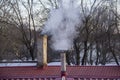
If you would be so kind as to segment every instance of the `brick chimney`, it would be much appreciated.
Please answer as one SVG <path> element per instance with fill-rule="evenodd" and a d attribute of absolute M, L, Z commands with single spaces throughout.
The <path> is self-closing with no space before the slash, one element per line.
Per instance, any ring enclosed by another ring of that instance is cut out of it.
<path fill-rule="evenodd" d="M 37 67 L 42 67 L 42 68 L 46 66 L 47 66 L 47 35 L 42 35 L 42 37 L 41 35 L 39 39 L 38 37 L 37 51 Z"/>

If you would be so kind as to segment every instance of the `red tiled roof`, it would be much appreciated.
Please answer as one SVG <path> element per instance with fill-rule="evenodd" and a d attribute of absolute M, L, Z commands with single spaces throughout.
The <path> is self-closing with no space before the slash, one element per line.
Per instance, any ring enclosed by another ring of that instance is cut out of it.
<path fill-rule="evenodd" d="M 40 78 L 44 77 L 42 78 L 47 77 L 56 77 L 54 78 L 60 77 L 61 73 L 61 71 L 59 70 L 61 70 L 60 66 L 47 66 L 43 68 L 32 67 L 28 66 L 29 67 L 0 67 L 0 79 L 3 78 L 29 78 L 27 77 L 31 78 L 29 77 L 33 78 L 37 78 L 42 77 Z M 67 66 L 67 77 L 74 78 L 120 78 L 120 66 Z"/>

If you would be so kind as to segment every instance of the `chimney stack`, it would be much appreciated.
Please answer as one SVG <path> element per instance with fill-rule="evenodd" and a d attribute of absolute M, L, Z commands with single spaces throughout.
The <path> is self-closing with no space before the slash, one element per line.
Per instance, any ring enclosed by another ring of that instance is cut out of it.
<path fill-rule="evenodd" d="M 61 54 L 61 76 L 62 80 L 66 80 L 66 53 L 64 52 L 62 53 Z"/>
<path fill-rule="evenodd" d="M 43 65 L 46 66 L 47 64 L 47 35 L 44 35 L 43 38 Z"/>
<path fill-rule="evenodd" d="M 42 38 L 38 39 L 38 45 L 37 48 L 38 48 L 37 52 L 38 50 L 37 55 L 37 59 L 38 63 L 37 61 L 37 67 L 42 67 L 42 68 L 46 66 L 47 66 L 47 35 L 42 35 Z"/>

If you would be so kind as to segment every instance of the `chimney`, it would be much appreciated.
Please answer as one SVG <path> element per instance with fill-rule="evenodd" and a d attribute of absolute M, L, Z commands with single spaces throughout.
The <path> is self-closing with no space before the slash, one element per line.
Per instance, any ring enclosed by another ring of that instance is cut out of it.
<path fill-rule="evenodd" d="M 64 52 L 62 53 L 61 54 L 61 76 L 62 80 L 66 80 L 66 53 Z"/>
<path fill-rule="evenodd" d="M 37 67 L 42 67 L 42 68 L 46 66 L 47 66 L 47 35 L 43 35 L 41 36 L 43 37 L 38 39 L 38 42 L 37 46 L 38 44 L 37 49 L 38 52 L 37 53 L 37 59 L 38 63 L 37 61 Z"/>

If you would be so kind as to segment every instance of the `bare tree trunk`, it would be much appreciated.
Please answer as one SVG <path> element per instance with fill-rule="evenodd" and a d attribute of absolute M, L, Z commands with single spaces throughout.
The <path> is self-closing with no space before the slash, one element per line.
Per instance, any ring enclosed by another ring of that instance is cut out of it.
<path fill-rule="evenodd" d="M 114 52 L 114 48 L 111 47 L 111 38 L 110 33 L 108 33 L 108 39 L 109 43 L 108 41 L 109 46 L 109 50 L 110 50 L 114 58 L 117 65 L 119 65 L 119 63 L 116 56 Z M 112 43 L 114 45 L 116 43 Z M 113 47 L 114 47 L 114 46 L 113 45 Z"/>
<path fill-rule="evenodd" d="M 34 55 L 34 49 L 32 48 L 31 47 L 29 51 L 32 59 L 33 60 L 35 60 Z"/>
<path fill-rule="evenodd" d="M 113 50 L 112 49 L 112 54 L 114 58 L 117 65 L 119 66 L 119 63 L 117 58 Z"/>
<path fill-rule="evenodd" d="M 82 64 L 80 65 L 86 65 L 87 59 L 87 41 L 84 41 L 84 54 L 82 60 Z"/>
<path fill-rule="evenodd" d="M 93 49 L 92 51 L 92 46 L 90 46 L 90 59 L 89 57 L 90 61 L 89 61 L 92 66 L 93 64 L 92 55 Z"/>
<path fill-rule="evenodd" d="M 102 46 L 101 44 L 102 47 L 101 48 L 100 61 L 101 64 L 104 65 L 106 64 L 106 58 L 107 50 L 107 46 L 105 42 L 103 41 L 101 42 Z"/>
<path fill-rule="evenodd" d="M 75 39 L 74 41 L 74 46 L 76 54 L 76 65 L 80 65 L 80 51 L 78 45 L 77 47 L 77 43 Z"/>
<path fill-rule="evenodd" d="M 66 61 L 69 66 L 70 64 L 70 53 L 67 52 L 66 55 Z"/>
<path fill-rule="evenodd" d="M 99 59 L 99 51 L 97 41 L 96 42 L 96 60 L 95 64 L 98 65 Z"/>

